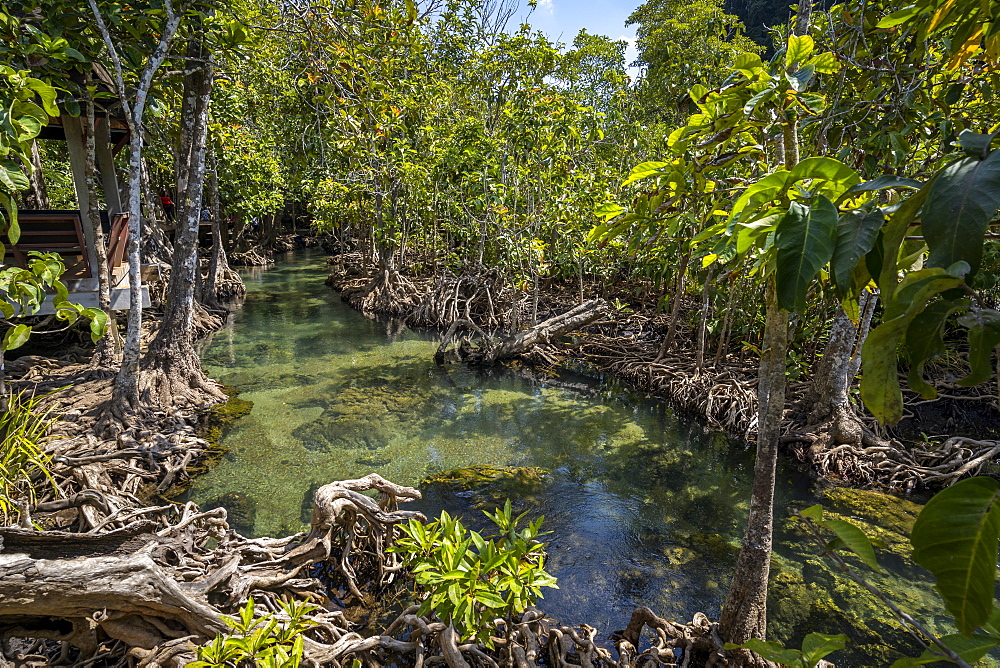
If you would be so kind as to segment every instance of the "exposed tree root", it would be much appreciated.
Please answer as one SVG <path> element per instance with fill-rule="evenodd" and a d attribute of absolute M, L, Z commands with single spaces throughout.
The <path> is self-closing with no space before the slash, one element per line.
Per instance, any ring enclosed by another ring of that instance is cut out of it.
<path fill-rule="evenodd" d="M 345 301 L 364 313 L 373 314 L 382 314 L 399 316 L 408 314 L 416 305 L 419 292 L 415 285 L 399 272 L 391 268 L 384 268 L 377 271 L 366 284 L 359 288 L 346 290 L 342 295 Z"/>
<path fill-rule="evenodd" d="M 438 274 L 407 317 L 408 324 L 420 327 L 448 327 L 459 320 L 474 321 L 481 327 L 488 329 L 514 325 L 517 321 L 517 302 L 513 293 L 496 268 L 470 267 L 459 276 L 447 271 Z"/>
<path fill-rule="evenodd" d="M 229 254 L 228 259 L 230 265 L 243 267 L 264 266 L 274 263 L 269 254 L 262 253 L 259 249 L 251 249 L 244 252 L 234 252 Z"/>

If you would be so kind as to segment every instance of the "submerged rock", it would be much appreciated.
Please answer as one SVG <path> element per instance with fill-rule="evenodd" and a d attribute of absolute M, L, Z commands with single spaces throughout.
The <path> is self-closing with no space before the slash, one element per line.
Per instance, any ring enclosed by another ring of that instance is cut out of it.
<path fill-rule="evenodd" d="M 446 486 L 461 490 L 473 490 L 491 486 L 501 481 L 514 482 L 525 485 L 533 486 L 544 482 L 550 475 L 547 470 L 536 467 L 522 467 L 473 465 L 427 476 L 420 484 L 431 486 Z"/>

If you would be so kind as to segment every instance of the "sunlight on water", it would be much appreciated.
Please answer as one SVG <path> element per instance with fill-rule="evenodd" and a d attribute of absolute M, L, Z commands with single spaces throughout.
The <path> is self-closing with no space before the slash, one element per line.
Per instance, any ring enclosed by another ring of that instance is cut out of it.
<path fill-rule="evenodd" d="M 517 507 L 546 515 L 550 556 L 549 568 L 559 579 L 560 589 L 546 594 L 543 609 L 564 621 L 597 625 L 602 635 L 624 626 L 634 605 L 649 605 L 661 614 L 688 620 L 698 609 L 716 616 L 728 584 L 746 514 L 752 471 L 752 454 L 745 445 L 679 416 L 660 403 L 602 387 L 575 374 L 546 385 L 511 372 L 481 373 L 458 366 L 439 368 L 432 362 L 435 341 L 397 325 L 363 318 L 323 285 L 324 257 L 303 253 L 264 271 L 247 272 L 247 302 L 206 346 L 202 356 L 209 375 L 239 390 L 255 406 L 222 440 L 231 450 L 219 466 L 197 480 L 189 495 L 201 505 L 226 505 L 234 528 L 249 534 L 285 534 L 305 528 L 314 488 L 327 482 L 376 472 L 398 483 L 417 486 L 426 475 L 474 464 L 536 466 L 552 472 L 543 483 L 483 492 L 427 489 L 420 508 L 431 515 L 444 508 L 475 520 L 479 510 L 513 496 Z M 804 476 L 784 469 L 779 474 L 778 553 L 773 561 L 771 628 L 782 641 L 815 630 L 852 636 L 851 665 L 886 665 L 892 661 L 883 642 L 900 648 L 906 637 L 857 585 L 832 576 L 826 564 L 786 529 L 783 508 L 816 503 Z M 829 507 L 862 520 L 891 545 L 884 559 L 902 576 L 882 575 L 874 579 L 900 593 L 897 600 L 935 626 L 944 620 L 926 577 L 906 561 L 905 529 L 917 507 L 891 497 L 846 495 L 821 500 Z"/>

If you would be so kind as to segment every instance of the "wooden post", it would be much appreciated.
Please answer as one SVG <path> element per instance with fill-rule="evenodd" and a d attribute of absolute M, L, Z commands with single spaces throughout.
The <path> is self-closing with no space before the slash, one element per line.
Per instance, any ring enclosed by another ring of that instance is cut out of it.
<path fill-rule="evenodd" d="M 109 220 L 113 220 L 114 215 L 124 211 L 121 200 L 121 193 L 110 142 L 110 118 L 97 118 L 95 135 L 96 155 L 102 182 L 102 187 L 107 205 Z"/>
<path fill-rule="evenodd" d="M 61 119 L 65 133 L 69 158 L 86 245 L 88 261 L 92 275 L 96 276 L 98 264 L 95 239 L 96 237 L 90 217 L 90 206 L 98 206 L 97 201 L 92 204 L 89 200 L 86 175 L 86 148 L 83 133 L 83 124 L 79 118 L 63 115 Z M 93 287 L 86 289 L 97 290 L 97 279 L 92 277 Z"/>

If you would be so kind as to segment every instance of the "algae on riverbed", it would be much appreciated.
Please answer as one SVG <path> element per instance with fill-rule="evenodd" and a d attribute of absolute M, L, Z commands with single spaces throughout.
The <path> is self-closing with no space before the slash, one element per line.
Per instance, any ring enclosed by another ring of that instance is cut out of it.
<path fill-rule="evenodd" d="M 560 578 L 560 590 L 546 593 L 545 612 L 569 623 L 586 622 L 599 628 L 602 636 L 624 625 L 636 605 L 648 605 L 667 617 L 689 619 L 696 610 L 716 616 L 730 579 L 746 516 L 753 462 L 746 445 L 678 416 L 662 404 L 626 393 L 571 391 L 594 382 L 575 375 L 569 384 L 544 385 L 518 375 L 434 366 L 431 338 L 361 317 L 321 285 L 321 262 L 308 259 L 269 270 L 248 284 L 250 295 L 231 328 L 218 333 L 202 357 L 212 376 L 241 389 L 254 408 L 222 437 L 230 451 L 220 465 L 197 481 L 191 494 L 195 501 L 233 503 L 237 492 L 252 534 L 290 533 L 306 526 L 311 490 L 322 483 L 376 472 L 399 483 L 415 485 L 429 476 L 466 467 L 537 467 L 551 473 L 538 479 L 501 478 L 483 488 L 463 489 L 429 484 L 418 507 L 431 516 L 443 509 L 464 515 L 472 526 L 483 509 L 512 496 L 519 510 L 546 517 L 548 569 Z M 880 664 L 907 641 L 877 605 L 822 561 L 786 522 L 778 522 L 770 617 L 774 639 L 795 644 L 809 631 L 847 632 L 852 643 L 839 657 L 841 665 Z M 916 505 L 867 492 L 827 490 L 819 501 L 839 516 L 867 521 L 890 548 L 880 556 L 888 571 L 878 576 L 882 585 L 901 594 L 905 607 L 942 630 L 944 615 L 928 577 L 906 560 L 906 538 Z M 783 468 L 776 505 L 805 507 L 818 501 L 807 478 Z"/>

